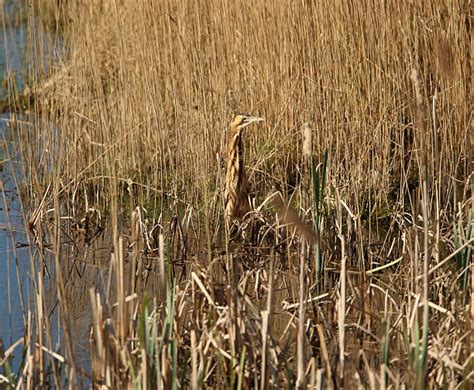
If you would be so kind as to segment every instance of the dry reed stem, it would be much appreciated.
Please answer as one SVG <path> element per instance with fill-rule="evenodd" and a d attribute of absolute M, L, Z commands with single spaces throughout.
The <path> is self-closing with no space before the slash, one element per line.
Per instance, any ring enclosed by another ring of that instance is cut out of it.
<path fill-rule="evenodd" d="M 337 209 L 337 219 L 338 237 L 340 241 L 341 255 L 340 259 L 341 261 L 340 286 L 337 315 L 338 313 L 338 329 L 339 351 L 339 386 L 344 387 L 344 383 L 345 374 L 344 376 L 345 360 L 344 356 L 345 350 L 345 346 L 346 332 L 345 328 L 346 320 L 346 283 L 347 279 L 346 268 L 347 261 L 345 245 L 345 241 L 342 229 L 342 202 L 339 197 L 339 194 L 337 193 L 338 204 Z"/>
<path fill-rule="evenodd" d="M 301 250 L 299 268 L 299 303 L 298 322 L 296 334 L 297 338 L 296 342 L 297 346 L 297 374 L 296 385 L 297 389 L 303 389 L 305 386 L 305 377 L 304 373 L 305 357 L 305 317 L 306 308 L 305 303 L 305 276 L 306 272 L 305 255 L 305 243 L 302 243 Z"/>
<path fill-rule="evenodd" d="M 327 378 L 327 388 L 331 390 L 333 390 L 334 389 L 334 385 L 332 375 L 332 370 L 331 365 L 329 360 L 329 356 L 326 342 L 324 334 L 324 330 L 322 324 L 316 324 L 316 328 L 318 333 L 318 337 L 320 342 L 321 349 L 322 359 L 325 365 L 326 372 Z"/>

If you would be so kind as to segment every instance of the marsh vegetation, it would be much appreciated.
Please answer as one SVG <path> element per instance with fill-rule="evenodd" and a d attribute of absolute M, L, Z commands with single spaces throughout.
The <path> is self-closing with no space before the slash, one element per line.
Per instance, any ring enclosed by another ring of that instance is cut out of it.
<path fill-rule="evenodd" d="M 472 8 L 468 2 L 372 1 L 353 3 L 342 1 L 119 1 L 97 0 L 84 2 L 28 1 L 30 77 L 26 91 L 19 92 L 8 82 L 12 132 L 23 162 L 17 173 L 29 250 L 29 293 L 24 305 L 24 335 L 0 350 L 0 380 L 6 387 L 24 387 L 189 388 L 470 388 L 473 384 L 472 364 L 474 311 L 472 296 L 473 199 L 472 58 Z M 252 208 L 233 228 L 225 225 L 223 199 L 230 120 L 239 112 L 249 112 L 266 120 L 245 130 L 245 169 L 251 186 Z M 62 48 L 44 60 L 43 37 Z"/>

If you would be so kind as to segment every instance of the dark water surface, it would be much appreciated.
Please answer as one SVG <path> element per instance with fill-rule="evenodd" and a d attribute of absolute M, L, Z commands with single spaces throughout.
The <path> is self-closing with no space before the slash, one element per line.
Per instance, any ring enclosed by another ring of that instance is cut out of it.
<path fill-rule="evenodd" d="M 14 175 L 19 171 L 17 157 L 14 153 L 14 147 L 9 126 L 10 113 L 5 113 L 0 116 L 0 175 L 1 185 L 4 190 L 0 197 L 0 336 L 6 347 L 10 345 L 22 336 L 24 332 L 24 322 L 27 315 L 26 310 L 29 279 L 29 256 L 27 247 L 17 248 L 20 243 L 26 241 L 24 224 L 18 196 L 18 190 Z M 21 74 L 28 71 L 28 65 L 26 56 L 27 34 L 27 25 L 21 21 L 21 8 L 16 1 L 6 1 L 2 8 L 3 20 L 0 24 L 0 70 L 3 81 L 13 77 L 20 88 L 23 84 Z M 3 82 L 0 88 L 0 97 L 4 97 L 9 93 L 6 89 L 7 83 Z"/>
<path fill-rule="evenodd" d="M 27 241 L 26 238 L 22 212 L 18 198 L 18 193 L 13 172 L 17 165 L 14 161 L 5 161 L 9 153 L 5 153 L 5 147 L 12 146 L 7 144 L 0 147 L 0 156 L 2 161 L 1 184 L 4 192 L 0 196 L 0 336 L 6 345 L 10 345 L 24 334 L 24 321 L 27 315 L 26 310 L 28 295 L 27 287 L 30 279 L 29 270 L 29 248 L 22 245 Z M 8 116 L 3 114 L 0 118 L 0 133 L 5 141 L 5 135 L 8 131 L 5 120 Z"/>
<path fill-rule="evenodd" d="M 19 198 L 21 192 L 22 168 L 17 146 L 14 141 L 13 132 L 10 126 L 10 121 L 12 113 L 0 113 L 0 336 L 5 350 L 24 336 L 25 326 L 32 297 L 31 281 L 34 276 L 30 271 L 31 248 L 27 245 L 27 238 L 25 228 L 25 218 Z M 9 88 L 17 88 L 19 92 L 27 83 L 28 77 L 34 74 L 33 67 L 29 60 L 28 50 L 29 41 L 27 10 L 24 2 L 14 0 L 0 1 L 0 74 L 3 81 L 0 85 L 0 99 L 4 99 L 8 96 Z M 13 371 L 19 368 L 22 347 L 20 343 L 16 348 L 13 357 Z M 52 50 L 46 40 L 42 44 L 45 49 L 45 53 L 58 53 L 57 49 Z M 47 54 L 43 69 L 47 69 L 47 63 L 51 54 Z M 28 118 L 21 117 L 24 126 L 28 126 Z"/>

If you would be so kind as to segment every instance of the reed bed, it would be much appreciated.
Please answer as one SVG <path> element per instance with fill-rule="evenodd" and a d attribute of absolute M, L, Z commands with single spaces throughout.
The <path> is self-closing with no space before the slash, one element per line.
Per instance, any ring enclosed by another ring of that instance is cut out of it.
<path fill-rule="evenodd" d="M 45 63 L 34 37 L 52 28 L 63 41 L 61 55 L 31 79 L 25 111 L 32 126 L 14 122 L 22 154 L 29 208 L 32 296 L 28 305 L 25 337 L 14 347 L 0 352 L 1 379 L 10 385 L 122 388 L 381 388 L 428 387 L 468 388 L 473 386 L 474 317 L 472 271 L 474 192 L 473 171 L 471 7 L 468 2 L 370 1 L 354 4 L 342 1 L 208 1 L 204 2 L 99 1 L 50 3 L 47 24 L 38 24 L 46 3 L 31 3 L 32 64 Z M 246 169 L 254 198 L 252 209 L 233 234 L 225 225 L 223 196 L 230 120 L 239 111 L 264 117 L 266 121 L 245 131 Z M 21 370 L 9 371 L 11 355 L 23 346 Z M 60 336 L 54 343 L 51 327 L 58 327 Z"/>

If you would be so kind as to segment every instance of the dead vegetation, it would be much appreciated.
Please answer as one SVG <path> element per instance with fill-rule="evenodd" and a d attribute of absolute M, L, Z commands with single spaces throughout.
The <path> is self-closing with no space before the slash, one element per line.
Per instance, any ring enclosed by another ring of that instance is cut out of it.
<path fill-rule="evenodd" d="M 29 103 L 31 127 L 17 123 L 32 209 L 29 227 L 38 250 L 31 252 L 34 297 L 28 309 L 26 336 L 21 340 L 25 353 L 21 372 L 8 374 L 5 368 L 14 348 L 0 356 L 4 382 L 36 385 L 157 388 L 333 388 L 472 387 L 473 310 L 472 301 L 473 194 L 471 39 L 472 10 L 467 2 L 368 2 L 364 5 L 338 1 L 295 2 L 231 1 L 181 2 L 130 1 L 58 2 L 66 51 L 59 77 Z M 239 227 L 238 239 L 232 240 L 224 223 L 226 159 L 229 118 L 245 110 L 266 118 L 256 131 L 246 132 L 246 171 L 253 184 L 254 203 Z M 90 365 L 82 364 L 77 351 L 84 347 L 76 322 L 89 312 Z M 59 308 L 60 343 L 52 344 L 50 311 Z"/>

